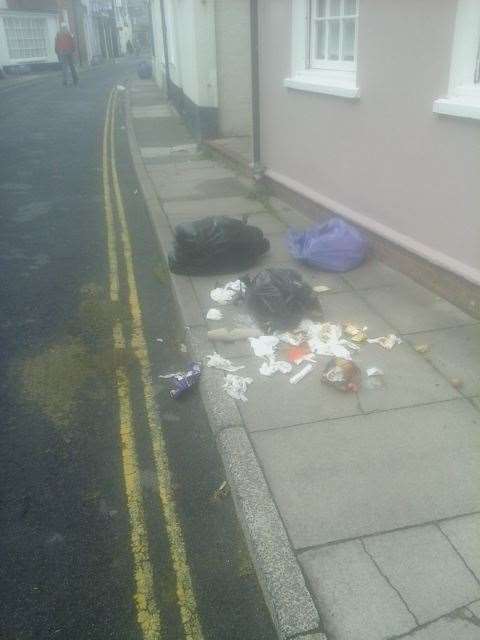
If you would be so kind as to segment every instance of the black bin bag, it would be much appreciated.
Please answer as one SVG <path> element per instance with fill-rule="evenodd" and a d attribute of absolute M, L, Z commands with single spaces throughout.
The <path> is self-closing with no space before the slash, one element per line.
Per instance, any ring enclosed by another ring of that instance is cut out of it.
<path fill-rule="evenodd" d="M 191 275 L 199 275 L 228 273 L 251 268 L 260 256 L 270 249 L 270 245 L 260 229 L 241 220 L 224 216 L 212 216 L 188 223 L 177 225 L 175 229 L 175 238 L 173 251 L 169 256 L 169 266 L 171 271 L 178 274 Z"/>
<path fill-rule="evenodd" d="M 309 316 L 322 317 L 322 313 L 318 298 L 311 286 L 304 282 L 301 275 L 293 269 L 271 268 L 260 272 L 252 279 L 244 279 L 246 286 L 246 303 L 249 311 L 259 324 L 271 330 L 295 329 L 302 319 Z"/>

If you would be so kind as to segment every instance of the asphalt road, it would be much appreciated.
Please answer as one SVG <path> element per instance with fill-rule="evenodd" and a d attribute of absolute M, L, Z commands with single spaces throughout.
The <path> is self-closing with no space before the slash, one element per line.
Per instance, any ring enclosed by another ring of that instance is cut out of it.
<path fill-rule="evenodd" d="M 181 348 L 183 332 L 131 164 L 123 118 L 122 94 L 118 94 L 114 132 L 115 153 L 109 161 L 117 170 L 133 259 L 133 277 L 139 299 L 138 310 L 132 302 L 125 238 L 117 208 L 112 225 L 117 250 L 119 291 L 118 301 L 112 298 L 112 255 L 107 249 L 108 231 L 102 165 L 103 134 L 109 93 L 117 83 L 126 83 L 134 68 L 131 61 L 90 69 L 80 76 L 80 88 L 62 88 L 60 76 L 0 90 L 0 260 L 2 379 L 0 417 L 0 552 L 1 562 L 0 639 L 5 640 L 55 639 L 182 640 L 188 625 L 182 612 L 179 567 L 183 549 L 192 590 L 191 599 L 200 623 L 191 640 L 272 640 L 275 636 L 251 566 L 230 497 L 212 500 L 212 494 L 223 481 L 222 470 L 198 395 L 194 391 L 182 401 L 172 401 L 157 375 L 182 369 L 188 358 Z M 166 471 L 160 468 L 149 413 L 142 357 L 138 355 L 135 317 L 140 317 L 153 388 L 155 410 L 165 447 L 171 493 L 164 498 L 161 483 Z M 119 387 L 123 373 L 131 410 L 126 428 Z M 126 348 L 117 348 L 115 328 L 122 327 Z M 142 589 L 150 589 L 153 600 L 142 610 Z M 153 630 L 142 617 L 145 612 L 158 622 Z M 115 207 L 113 173 L 107 185 Z M 129 474 L 133 456 L 135 473 Z"/>

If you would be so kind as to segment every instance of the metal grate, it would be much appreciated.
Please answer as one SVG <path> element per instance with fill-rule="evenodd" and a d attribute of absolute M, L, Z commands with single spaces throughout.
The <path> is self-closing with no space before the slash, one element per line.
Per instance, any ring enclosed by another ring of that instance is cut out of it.
<path fill-rule="evenodd" d="M 10 58 L 20 60 L 24 59 L 41 58 L 47 58 L 46 19 L 41 17 L 21 17 L 5 16 L 3 19 Z"/>

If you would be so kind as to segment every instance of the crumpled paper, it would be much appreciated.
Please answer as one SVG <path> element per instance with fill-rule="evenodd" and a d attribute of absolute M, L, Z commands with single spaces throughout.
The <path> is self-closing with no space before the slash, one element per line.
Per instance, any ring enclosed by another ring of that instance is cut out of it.
<path fill-rule="evenodd" d="M 272 336 L 264 335 L 257 338 L 252 337 L 248 338 L 254 353 L 257 357 L 265 357 L 269 356 L 274 357 L 275 349 L 279 342 L 279 338 L 276 336 Z"/>
<path fill-rule="evenodd" d="M 267 376 L 271 376 L 277 372 L 284 374 L 290 373 L 292 369 L 292 365 L 285 361 L 276 360 L 274 357 L 267 357 L 266 361 L 262 364 L 259 370 L 260 374 Z"/>
<path fill-rule="evenodd" d="M 210 308 L 212 309 L 209 309 L 206 315 L 206 319 L 209 320 L 219 320 L 223 318 L 223 312 L 218 309 Z"/>
<path fill-rule="evenodd" d="M 351 360 L 351 356 L 350 352 L 345 345 L 345 342 L 342 338 L 342 326 L 331 323 L 316 323 L 309 319 L 305 319 L 299 325 L 298 330 L 303 332 L 306 335 L 308 344 L 312 352 L 318 355 L 341 358 Z"/>
<path fill-rule="evenodd" d="M 238 366 L 233 365 L 231 361 L 223 357 L 219 354 L 215 352 L 215 353 L 206 356 L 207 360 L 206 364 L 208 368 L 209 367 L 218 369 L 229 372 L 234 372 L 244 368 L 244 365 Z"/>
<path fill-rule="evenodd" d="M 248 377 L 243 377 L 230 373 L 225 376 L 225 379 L 223 388 L 229 396 L 237 400 L 240 400 L 244 402 L 248 402 L 246 395 L 245 395 L 249 384 L 253 383 L 253 379 Z"/>
<path fill-rule="evenodd" d="M 383 348 L 387 350 L 391 350 L 395 345 L 402 343 L 402 339 L 394 334 L 390 334 L 387 336 L 383 336 L 375 338 L 371 338 L 366 341 L 369 343 L 376 343 L 383 347 Z"/>
<path fill-rule="evenodd" d="M 210 296 L 213 301 L 221 305 L 225 305 L 231 302 L 239 297 L 243 296 L 246 288 L 244 283 L 240 280 L 228 282 L 224 287 L 219 287 L 214 289 L 210 292 Z"/>

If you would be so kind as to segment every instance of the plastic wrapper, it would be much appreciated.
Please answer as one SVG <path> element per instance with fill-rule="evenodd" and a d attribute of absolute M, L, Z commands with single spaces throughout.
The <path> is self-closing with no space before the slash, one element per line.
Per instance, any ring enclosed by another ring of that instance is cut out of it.
<path fill-rule="evenodd" d="M 169 265 L 172 272 L 179 274 L 195 275 L 225 273 L 247 269 L 252 267 L 261 255 L 270 249 L 270 245 L 260 229 L 241 220 L 225 216 L 212 216 L 176 226 L 174 248 L 169 257 Z"/>
<path fill-rule="evenodd" d="M 304 281 L 299 273 L 292 269 L 271 268 L 260 272 L 252 279 L 245 279 L 247 287 L 246 294 L 246 301 L 249 311 L 259 323 L 271 330 L 277 329 L 282 330 L 295 328 L 302 318 L 309 312 L 314 312 L 321 317 L 321 308 L 316 295 L 311 287 Z"/>
<path fill-rule="evenodd" d="M 322 376 L 322 381 L 337 388 L 342 391 L 349 392 L 354 392 L 358 391 L 360 387 L 361 375 L 360 369 L 350 360 L 334 357 L 327 364 Z"/>
<path fill-rule="evenodd" d="M 368 241 L 362 232 L 339 217 L 333 217 L 322 225 L 316 225 L 304 231 L 290 230 L 287 235 L 287 242 L 290 254 L 296 259 L 318 269 L 334 272 L 344 272 L 358 267 L 366 258 L 368 251 Z"/>
<path fill-rule="evenodd" d="M 201 364 L 197 362 L 194 362 L 190 364 L 185 372 L 178 372 L 173 374 L 158 376 L 161 378 L 168 379 L 171 387 L 169 393 L 172 398 L 177 399 L 198 382 L 201 374 Z"/>

